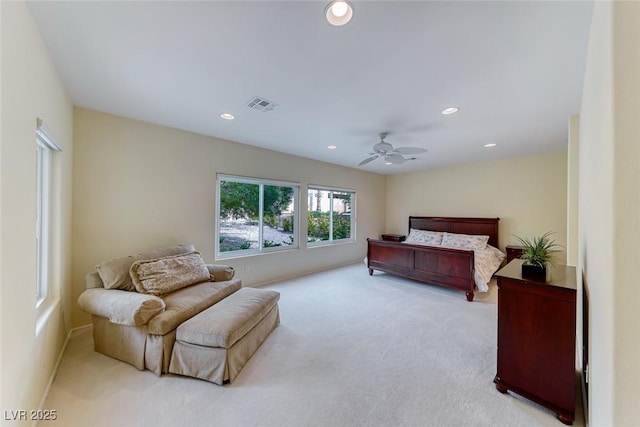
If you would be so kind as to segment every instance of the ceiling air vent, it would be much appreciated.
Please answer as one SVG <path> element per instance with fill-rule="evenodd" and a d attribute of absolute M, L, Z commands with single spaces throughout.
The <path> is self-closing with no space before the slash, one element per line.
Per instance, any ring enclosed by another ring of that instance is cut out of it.
<path fill-rule="evenodd" d="M 278 105 L 272 102 L 261 97 L 256 96 L 251 99 L 247 104 L 248 107 L 259 111 L 266 112 L 274 110 Z"/>

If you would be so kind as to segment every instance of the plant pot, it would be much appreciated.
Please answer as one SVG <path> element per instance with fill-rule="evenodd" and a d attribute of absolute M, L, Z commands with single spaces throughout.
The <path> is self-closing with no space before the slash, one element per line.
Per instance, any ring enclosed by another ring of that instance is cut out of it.
<path fill-rule="evenodd" d="M 542 282 L 546 282 L 546 267 L 541 267 L 537 265 L 531 264 L 527 264 L 523 263 L 522 266 L 521 274 L 523 278 Z"/>

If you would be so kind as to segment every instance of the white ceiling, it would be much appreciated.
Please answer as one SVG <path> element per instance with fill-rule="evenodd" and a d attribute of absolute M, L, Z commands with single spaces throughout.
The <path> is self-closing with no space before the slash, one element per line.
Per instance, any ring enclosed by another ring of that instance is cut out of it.
<path fill-rule="evenodd" d="M 377 160 L 359 169 L 389 174 L 566 149 L 568 116 L 579 112 L 592 3 L 584 1 L 469 1 L 353 1 L 356 11 L 350 24 L 336 28 L 327 23 L 322 12 L 328 1 L 95 2 L 29 2 L 30 8 L 74 105 L 350 167 L 366 158 L 380 131 L 389 131 L 386 141 L 394 145 L 427 148 L 418 160 L 388 167 Z M 259 112 L 245 105 L 255 95 L 279 104 L 275 111 Z M 448 105 L 461 108 L 457 114 L 446 116 L 439 114 Z M 234 122 L 219 119 L 223 111 L 236 115 Z M 485 143 L 496 143 L 495 149 L 483 148 Z"/>

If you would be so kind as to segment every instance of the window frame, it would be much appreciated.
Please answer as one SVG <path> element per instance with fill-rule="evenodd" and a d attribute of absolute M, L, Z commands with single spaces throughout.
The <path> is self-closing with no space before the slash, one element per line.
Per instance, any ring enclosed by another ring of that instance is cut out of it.
<path fill-rule="evenodd" d="M 238 258 L 282 251 L 299 249 L 300 245 L 300 220 L 300 184 L 293 182 L 241 176 L 225 174 L 216 174 L 215 238 L 214 245 L 216 259 L 227 259 Z M 221 220 L 220 216 L 221 210 L 221 182 L 233 182 L 257 185 L 259 186 L 258 248 L 243 249 L 231 251 L 220 251 L 220 232 Z M 264 225 L 264 186 L 289 187 L 293 189 L 293 207 L 294 211 L 293 220 L 293 236 L 294 240 L 292 245 L 288 245 L 268 247 L 264 247 L 263 229 Z"/>
<path fill-rule="evenodd" d="M 36 133 L 36 228 L 35 233 L 36 261 L 35 306 L 38 310 L 51 294 L 50 285 L 52 228 L 51 228 L 53 189 L 53 153 L 62 151 L 55 142 L 51 132 L 47 129 L 42 120 L 38 119 Z"/>
<path fill-rule="evenodd" d="M 330 192 L 330 213 L 329 218 L 330 222 L 329 227 L 329 240 L 322 240 L 313 242 L 309 241 L 309 230 L 307 229 L 306 237 L 307 247 L 311 248 L 337 244 L 352 243 L 356 241 L 356 208 L 357 194 L 356 190 L 336 187 L 313 184 L 309 184 L 307 187 L 307 195 L 306 200 L 309 201 L 309 190 L 323 191 Z M 333 232 L 333 203 L 334 199 L 333 194 L 334 192 L 351 193 L 350 226 L 350 238 L 334 239 Z M 307 217 L 309 214 L 309 207 L 307 204 Z"/>

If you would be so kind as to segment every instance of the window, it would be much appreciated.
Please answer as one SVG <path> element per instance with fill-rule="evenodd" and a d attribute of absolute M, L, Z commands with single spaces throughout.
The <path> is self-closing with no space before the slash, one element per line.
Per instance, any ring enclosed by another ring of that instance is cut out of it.
<path fill-rule="evenodd" d="M 298 247 L 297 233 L 298 225 L 297 213 L 299 184 L 259 179 L 219 175 L 217 179 L 217 226 L 216 257 L 221 258 L 246 255 L 264 252 L 295 248 Z"/>
<path fill-rule="evenodd" d="M 325 188 L 313 186 L 309 186 L 308 191 L 308 215 L 307 222 L 308 226 L 307 237 L 307 241 L 310 246 L 325 243 L 354 240 L 354 222 L 355 192 L 351 191 Z"/>
<path fill-rule="evenodd" d="M 36 133 L 36 247 L 36 307 L 40 306 L 47 297 L 49 292 L 50 242 L 51 233 L 50 226 L 52 190 L 52 153 L 61 150 L 52 139 L 51 133 L 47 131 L 40 119 L 38 125 Z"/>

